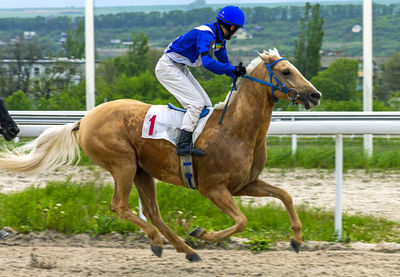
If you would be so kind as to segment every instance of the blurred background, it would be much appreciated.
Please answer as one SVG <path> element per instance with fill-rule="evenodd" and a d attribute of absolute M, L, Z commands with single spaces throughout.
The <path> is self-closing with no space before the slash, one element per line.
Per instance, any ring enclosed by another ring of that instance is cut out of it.
<path fill-rule="evenodd" d="M 131 98 L 155 104 L 178 103 L 159 83 L 154 75 L 154 67 L 164 48 L 178 36 L 197 26 L 214 21 L 218 10 L 228 4 L 238 5 L 246 14 L 246 26 L 227 44 L 228 54 L 233 65 L 241 61 L 246 64 L 256 57 L 256 51 L 277 47 L 282 56 L 288 57 L 323 94 L 322 104 L 316 110 L 325 111 L 362 111 L 362 80 L 363 76 L 362 55 L 362 1 L 323 0 L 306 2 L 293 0 L 283 1 L 272 0 L 266 1 L 203 1 L 155 1 L 97 0 L 95 5 L 96 89 L 96 104 L 121 98 Z M 38 1 L 18 0 L 2 3 L 0 9 L 0 95 L 4 97 L 10 110 L 85 110 L 85 51 L 84 0 L 57 1 L 43 0 Z M 373 111 L 398 111 L 400 106 L 400 42 L 399 38 L 400 14 L 400 2 L 393 0 L 374 0 L 373 5 L 373 89 Z M 232 81 L 227 76 L 217 76 L 203 69 L 192 69 L 214 103 L 224 100 Z M 302 110 L 280 100 L 274 110 Z"/>

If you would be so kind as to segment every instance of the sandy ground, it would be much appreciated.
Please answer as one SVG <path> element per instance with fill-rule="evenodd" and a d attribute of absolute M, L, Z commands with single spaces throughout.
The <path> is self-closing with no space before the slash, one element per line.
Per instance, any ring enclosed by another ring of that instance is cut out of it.
<path fill-rule="evenodd" d="M 358 243 L 347 245 L 336 243 L 312 242 L 306 242 L 301 252 L 297 254 L 289 250 L 287 242 L 277 243 L 271 251 L 256 253 L 249 252 L 245 245 L 234 240 L 222 249 L 211 245 L 208 249 L 198 249 L 197 253 L 204 259 L 199 263 L 190 263 L 184 258 L 184 254 L 178 253 L 167 244 L 161 258 L 154 256 L 149 249 L 149 245 L 140 233 L 124 237 L 118 234 L 110 234 L 95 239 L 85 235 L 77 235 L 73 237 L 66 237 L 60 234 L 49 232 L 48 233 L 21 235 L 16 234 L 5 240 L 0 241 L 0 276 L 121 276 L 161 276 L 168 277 L 191 276 L 242 276 L 350 276 L 354 277 L 363 276 L 399 276 L 400 270 L 400 245 L 391 243 L 370 244 Z"/>
<path fill-rule="evenodd" d="M 364 170 L 349 170 L 343 174 L 342 195 L 342 208 L 344 212 L 354 213 L 358 213 L 380 217 L 400 222 L 400 171 L 373 171 L 367 172 Z M 336 203 L 336 186 L 335 173 L 333 170 L 301 169 L 290 170 L 283 172 L 276 169 L 271 169 L 262 173 L 260 178 L 270 183 L 285 189 L 292 195 L 295 204 L 306 204 L 311 206 L 334 210 Z M 267 201 L 272 201 L 268 198 L 257 199 L 257 203 L 261 203 Z"/>
<path fill-rule="evenodd" d="M 235 237 L 223 249 L 210 245 L 196 251 L 204 260 L 200 263 L 190 263 L 185 259 L 184 254 L 178 253 L 167 243 L 161 258 L 154 256 L 149 249 L 148 241 L 140 234 L 133 234 L 124 237 L 116 233 L 97 238 L 81 235 L 66 237 L 61 234 L 47 232 L 38 234 L 31 233 L 27 235 L 13 234 L 0 241 L 0 276 L 160 276 L 168 277 L 191 276 L 333 276 L 400 276 L 400 245 L 392 243 L 366 244 L 359 242 L 348 245 L 322 242 L 305 242 L 301 252 L 297 254 L 290 250 L 288 242 L 279 242 L 269 251 L 256 254 L 248 250 L 248 246 Z M 392 172 L 366 172 L 362 170 L 353 170 L 344 174 L 343 195 L 343 210 L 353 213 L 363 213 L 386 218 L 400 222 L 400 171 Z M 288 191 L 293 197 L 295 204 L 306 204 L 312 206 L 333 209 L 335 205 L 335 180 L 333 171 L 296 169 L 283 171 L 274 169 L 263 172 L 261 178 Z M 77 182 L 94 181 L 112 183 L 111 177 L 101 169 L 90 170 L 81 166 L 67 171 L 60 171 L 50 174 L 42 174 L 34 178 L 0 172 L 0 192 L 7 193 L 21 190 L 32 185 L 45 185 L 48 180 L 64 180 L 68 177 Z M 267 198 L 255 199 L 247 198 L 243 201 L 250 201 L 258 205 L 275 200 Z"/>
<path fill-rule="evenodd" d="M 368 251 L 324 251 L 304 252 L 298 255 L 292 252 L 282 251 L 264 252 L 260 254 L 252 254 L 247 251 L 225 250 L 198 250 L 199 254 L 204 257 L 203 262 L 194 264 L 187 262 L 173 250 L 166 250 L 163 258 L 157 258 L 150 255 L 149 250 L 137 249 L 122 249 L 108 248 L 40 247 L 36 248 L 18 247 L 8 247 L 6 253 L 1 253 L 0 276 L 107 276 L 197 276 L 201 277 L 216 276 L 222 277 L 235 276 L 350 276 L 399 276 L 400 268 L 399 263 L 393 262 L 400 259 L 400 253 L 376 253 Z M 10 257 L 18 257 L 18 259 L 10 259 Z"/>

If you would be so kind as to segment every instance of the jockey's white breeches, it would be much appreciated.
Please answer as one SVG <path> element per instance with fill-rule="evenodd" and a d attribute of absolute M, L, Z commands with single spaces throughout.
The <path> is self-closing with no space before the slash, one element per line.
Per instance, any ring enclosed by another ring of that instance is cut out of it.
<path fill-rule="evenodd" d="M 160 82 L 180 103 L 187 111 L 184 116 L 181 129 L 191 132 L 193 132 L 197 124 L 201 112 L 204 106 L 212 106 L 210 98 L 189 70 L 186 65 L 175 62 L 165 54 L 164 54 L 157 63 L 155 71 L 156 77 Z"/>

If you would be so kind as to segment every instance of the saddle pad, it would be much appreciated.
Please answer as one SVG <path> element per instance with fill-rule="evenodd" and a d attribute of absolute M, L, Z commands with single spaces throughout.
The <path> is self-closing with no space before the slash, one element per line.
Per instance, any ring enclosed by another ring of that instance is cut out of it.
<path fill-rule="evenodd" d="M 175 145 L 177 144 L 180 135 L 180 131 L 183 119 L 185 112 L 175 110 L 166 105 L 152 105 L 148 111 L 145 117 L 142 130 L 142 138 L 159 139 L 164 139 L 169 141 Z M 193 133 L 193 143 L 194 143 L 203 130 L 214 109 L 215 108 L 210 107 L 206 107 L 211 111 L 204 117 L 200 118 L 196 128 Z"/>

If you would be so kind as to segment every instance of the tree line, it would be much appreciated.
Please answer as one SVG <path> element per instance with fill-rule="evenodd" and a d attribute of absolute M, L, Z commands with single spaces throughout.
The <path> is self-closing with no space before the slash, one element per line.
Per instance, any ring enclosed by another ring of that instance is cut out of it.
<path fill-rule="evenodd" d="M 123 98 L 134 99 L 153 104 L 165 104 L 169 102 L 180 105 L 175 99 L 158 81 L 154 74 L 154 68 L 162 52 L 148 47 L 147 36 L 143 33 L 138 34 L 132 33 L 134 43 L 126 55 L 101 62 L 96 71 L 96 105 L 109 101 Z M 327 70 L 317 72 L 310 80 L 323 94 L 321 105 L 315 110 L 334 111 L 362 111 L 362 92 L 359 87 L 359 81 L 358 72 L 359 64 L 358 60 L 342 58 L 333 63 Z M 65 84 L 61 89 L 53 85 L 55 80 L 41 80 L 48 83 L 47 90 L 36 87 L 26 90 L 22 88 L 6 96 L 6 103 L 9 109 L 14 110 L 85 110 L 85 81 L 81 81 L 78 85 Z M 400 110 L 400 104 L 400 80 L 399 76 L 400 68 L 400 52 L 386 62 L 382 70 L 382 83 L 375 81 L 374 94 L 374 110 Z M 203 68 L 191 68 L 192 72 L 209 95 L 213 103 L 223 101 L 232 84 L 231 78 L 213 74 Z M 299 110 L 299 106 L 290 106 L 289 101 L 281 100 L 274 106 L 275 110 Z"/>
<path fill-rule="evenodd" d="M 153 46 L 163 48 L 167 46 L 169 42 L 188 29 L 205 23 L 214 21 L 217 11 L 211 8 L 203 8 L 194 10 L 159 12 L 135 12 L 99 15 L 95 16 L 96 46 L 102 48 L 116 48 L 124 46 L 112 44 L 111 39 L 119 39 L 123 41 L 129 41 L 132 28 L 137 32 L 145 32 Z M 245 46 L 247 50 L 235 50 L 237 55 L 243 55 L 253 53 L 256 46 L 263 45 L 260 47 L 276 46 L 288 53 L 292 53 L 294 48 L 294 39 L 301 30 L 299 23 L 306 10 L 305 6 L 291 6 L 269 7 L 262 6 L 251 8 L 243 8 L 246 15 L 246 26 L 252 38 L 239 41 L 231 41 L 234 46 L 239 44 Z M 351 28 L 356 24 L 362 24 L 362 5 L 328 5 L 320 7 L 320 14 L 324 21 L 325 38 L 324 43 L 324 51 L 339 51 L 347 55 L 361 55 L 361 33 L 352 33 Z M 16 36 L 20 36 L 23 31 L 35 31 L 47 45 L 50 50 L 57 53 L 61 48 L 57 42 L 60 38 L 60 32 L 68 32 L 68 28 L 77 28 L 84 17 L 37 17 L 33 18 L 0 18 L 0 40 L 7 41 Z M 400 46 L 400 42 L 396 36 L 400 22 L 400 3 L 388 5 L 374 4 L 374 52 L 378 55 L 392 55 Z"/>
<path fill-rule="evenodd" d="M 322 104 L 317 110 L 362 110 L 362 93 L 359 87 L 359 80 L 358 76 L 359 60 L 339 59 L 324 71 L 320 71 L 320 51 L 324 32 L 322 31 L 324 22 L 321 15 L 321 6 L 306 4 L 300 22 L 300 33 L 295 41 L 296 49 L 292 61 L 301 71 L 323 94 Z M 140 100 L 152 104 L 165 104 L 169 102 L 178 104 L 174 97 L 163 88 L 154 75 L 154 68 L 163 51 L 150 48 L 147 34 L 132 32 L 131 37 L 132 43 L 127 54 L 100 62 L 96 74 L 96 104 L 122 98 L 128 98 Z M 30 78 L 26 67 L 15 68 L 16 74 L 0 70 L 0 94 L 5 98 L 10 110 L 85 110 L 85 85 L 84 80 L 77 85 L 73 85 L 67 80 L 61 86 L 55 86 L 55 82 L 59 81 L 49 75 L 41 79 L 37 86 L 29 86 Z M 400 54 L 396 54 L 385 64 L 380 75 L 376 71 L 374 110 L 399 110 L 400 84 Z M 225 76 L 217 76 L 201 68 L 190 69 L 208 93 L 213 103 L 223 101 L 230 88 L 232 80 Z M 70 23 L 66 41 L 63 44 L 63 55 L 70 57 L 83 57 L 84 53 L 83 32 L 83 25 L 79 24 L 75 27 Z M 20 40 L 9 46 L 9 52 L 17 59 L 33 60 L 42 55 L 42 49 L 39 42 L 35 38 L 31 40 Z M 279 101 L 275 106 L 275 110 L 298 110 L 299 107 L 290 106 L 287 101 Z"/>
<path fill-rule="evenodd" d="M 123 26 L 130 28 L 135 27 L 152 27 L 174 25 L 172 26 L 185 25 L 202 24 L 214 19 L 212 15 L 216 12 L 211 8 L 197 9 L 184 11 L 180 10 L 165 12 L 160 12 L 156 11 L 148 13 L 142 12 L 136 12 L 96 15 L 95 18 L 95 24 L 96 28 L 119 28 Z M 287 6 L 269 7 L 262 6 L 251 8 L 243 8 L 246 18 L 246 24 L 257 24 L 261 22 L 280 20 L 290 22 L 297 22 L 303 17 L 306 7 L 302 6 Z M 32 18 L 0 18 L 0 31 L 12 31 L 16 29 L 25 30 L 32 29 L 45 32 L 64 30 L 68 23 L 70 17 L 46 17 L 39 16 Z M 321 6 L 321 16 L 327 20 L 333 20 L 338 21 L 351 18 L 361 18 L 362 14 L 362 5 L 346 4 L 348 5 L 325 5 Z M 387 5 L 373 3 L 373 16 L 398 16 L 400 13 L 400 3 L 395 3 Z M 83 17 L 75 17 L 73 22 L 77 26 Z"/>

